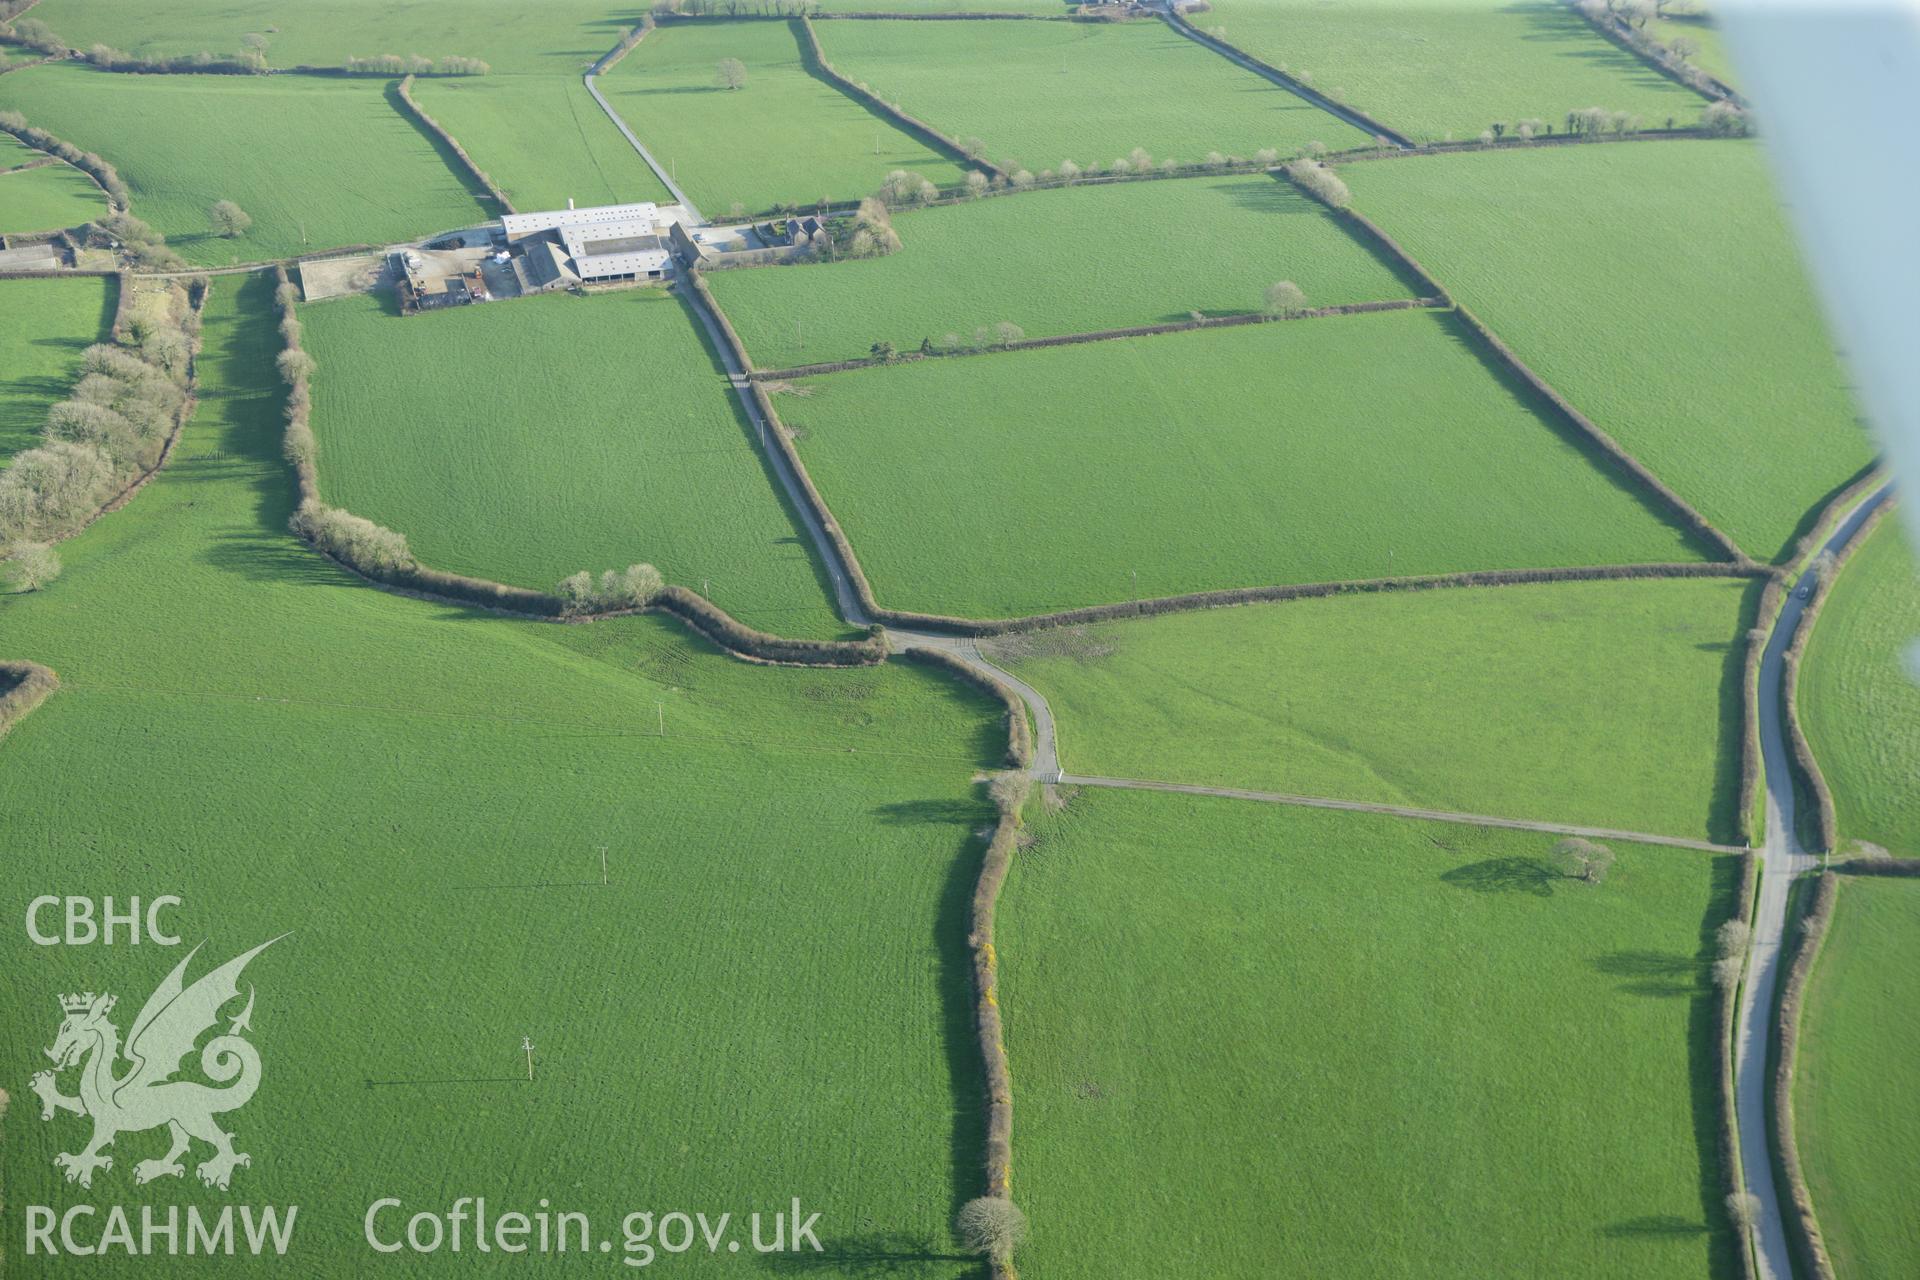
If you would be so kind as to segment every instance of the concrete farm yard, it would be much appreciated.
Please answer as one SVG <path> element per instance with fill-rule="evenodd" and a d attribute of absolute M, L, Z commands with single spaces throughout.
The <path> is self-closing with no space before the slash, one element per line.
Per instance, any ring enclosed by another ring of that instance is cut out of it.
<path fill-rule="evenodd" d="M 37 1105 L 57 994 L 112 991 L 129 1018 L 178 955 L 1 941 L 12 981 L 0 995 L 1 1248 L 20 1275 L 143 1275 L 155 1259 L 50 1250 L 19 1206 L 299 1204 L 295 1268 L 311 1275 L 452 1272 L 476 1254 L 373 1253 L 363 1215 L 383 1195 L 441 1214 L 461 1196 L 582 1211 L 615 1250 L 626 1212 L 820 1210 L 819 1242 L 743 1264 L 847 1276 L 1878 1276 L 1910 1272 L 1917 1243 L 1899 1207 L 1919 1121 L 1898 976 L 1914 949 L 1920 698 L 1902 666 L 1920 595 L 1891 490 L 1819 311 L 1712 14 L 1696 4 L 1233 0 L 1171 6 L 956 0 L 544 5 L 0 0 L 0 813 L 17 895 L 177 894 L 200 969 L 269 936 L 240 1029 L 270 1068 L 233 1126 L 253 1156 L 225 1188 L 133 1174 L 165 1139 L 123 1131 L 85 1178 L 69 1177 L 81 1120 Z M 744 1263 L 693 1239 L 673 1266 L 723 1276 Z"/>

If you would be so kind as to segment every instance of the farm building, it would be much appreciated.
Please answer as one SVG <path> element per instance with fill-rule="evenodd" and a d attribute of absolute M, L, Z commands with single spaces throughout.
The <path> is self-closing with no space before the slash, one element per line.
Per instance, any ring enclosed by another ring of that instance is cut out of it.
<path fill-rule="evenodd" d="M 663 278 L 670 269 L 670 254 L 656 204 L 642 203 L 506 215 L 501 220 L 507 243 L 518 269 L 535 288 L 552 287 L 571 278 L 590 283 Z"/>

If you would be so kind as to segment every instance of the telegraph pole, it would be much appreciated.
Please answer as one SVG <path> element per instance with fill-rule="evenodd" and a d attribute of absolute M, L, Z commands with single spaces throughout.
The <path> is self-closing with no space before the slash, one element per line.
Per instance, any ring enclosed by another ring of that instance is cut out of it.
<path fill-rule="evenodd" d="M 534 1045 L 529 1036 L 523 1036 L 523 1043 L 522 1047 L 526 1055 L 528 1081 L 533 1081 L 534 1075 L 533 1053 Z"/>

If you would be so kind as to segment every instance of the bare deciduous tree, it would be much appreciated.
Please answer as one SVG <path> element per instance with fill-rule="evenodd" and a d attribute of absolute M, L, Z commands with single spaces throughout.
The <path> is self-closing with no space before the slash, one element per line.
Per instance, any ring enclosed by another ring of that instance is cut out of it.
<path fill-rule="evenodd" d="M 742 88 L 746 82 L 746 68 L 741 60 L 729 57 L 721 59 L 717 65 L 716 82 L 721 88 L 732 91 Z"/>
<path fill-rule="evenodd" d="M 968 1251 L 987 1255 L 998 1262 L 1006 1263 L 1027 1237 L 1027 1222 L 1024 1214 L 1009 1198 L 982 1196 L 967 1202 L 956 1215 L 956 1232 Z"/>
<path fill-rule="evenodd" d="M 1263 295 L 1263 310 L 1266 315 L 1284 317 L 1296 315 L 1306 308 L 1306 298 L 1303 290 L 1292 281 L 1282 280 L 1268 286 Z"/>
<path fill-rule="evenodd" d="M 29 542 L 15 545 L 4 562 L 8 580 L 16 591 L 32 592 L 40 589 L 58 577 L 62 567 L 58 555 L 48 543 Z"/>
<path fill-rule="evenodd" d="M 1614 853 L 1608 846 L 1579 837 L 1569 837 L 1553 845 L 1552 854 L 1554 864 L 1566 875 L 1596 885 L 1604 880 L 1614 860 Z"/>
<path fill-rule="evenodd" d="M 223 198 L 209 207 L 209 217 L 216 234 L 224 238 L 237 238 L 250 230 L 253 220 L 237 203 Z"/>
<path fill-rule="evenodd" d="M 1716 934 L 1718 953 L 1722 958 L 1739 957 L 1747 951 L 1751 938 L 1751 928 L 1745 920 L 1730 919 L 1722 924 Z"/>

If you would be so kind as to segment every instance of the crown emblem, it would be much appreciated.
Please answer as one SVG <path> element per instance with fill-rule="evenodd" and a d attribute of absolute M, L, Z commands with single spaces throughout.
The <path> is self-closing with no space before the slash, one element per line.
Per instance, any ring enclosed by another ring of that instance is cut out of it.
<path fill-rule="evenodd" d="M 78 1013 L 85 1012 L 90 1009 L 96 998 L 96 993 L 89 991 L 81 994 L 68 994 L 60 996 L 60 1001 L 63 1011 L 70 1013 Z"/>

